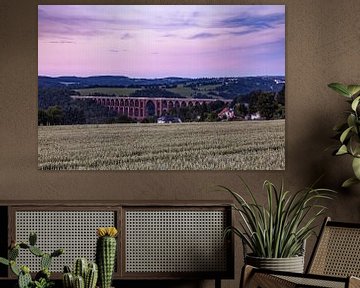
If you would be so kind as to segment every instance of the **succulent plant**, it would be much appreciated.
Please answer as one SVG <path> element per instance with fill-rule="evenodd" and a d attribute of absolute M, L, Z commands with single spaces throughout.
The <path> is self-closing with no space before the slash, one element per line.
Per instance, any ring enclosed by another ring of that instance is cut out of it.
<path fill-rule="evenodd" d="M 98 269 L 97 264 L 92 262 L 88 263 L 87 259 L 83 258 L 78 258 L 74 264 L 74 271 L 72 274 L 70 267 L 66 266 L 64 267 L 63 280 L 63 288 L 95 288 L 97 283 L 98 275 Z"/>
<path fill-rule="evenodd" d="M 8 253 L 8 259 L 0 257 L 0 263 L 5 265 L 10 266 L 11 271 L 18 277 L 18 284 L 19 288 L 44 288 L 51 287 L 52 283 L 50 280 L 50 271 L 49 271 L 52 260 L 53 257 L 57 257 L 64 253 L 63 249 L 56 249 L 52 254 L 45 253 L 38 247 L 36 246 L 37 238 L 36 233 L 30 233 L 29 240 L 29 244 L 23 242 L 17 243 L 13 241 L 10 246 Z M 35 276 L 35 280 L 33 281 L 31 276 L 29 266 L 19 266 L 16 262 L 20 249 L 27 250 L 34 255 L 41 258 L 41 262 L 40 263 L 41 269 Z"/>
<path fill-rule="evenodd" d="M 112 277 L 114 269 L 116 254 L 116 245 L 117 247 L 116 237 L 118 233 L 116 227 L 102 227 L 97 229 L 97 234 L 99 238 L 97 239 L 96 254 L 96 259 L 99 270 L 99 284 L 100 288 L 110 288 L 111 286 Z"/>

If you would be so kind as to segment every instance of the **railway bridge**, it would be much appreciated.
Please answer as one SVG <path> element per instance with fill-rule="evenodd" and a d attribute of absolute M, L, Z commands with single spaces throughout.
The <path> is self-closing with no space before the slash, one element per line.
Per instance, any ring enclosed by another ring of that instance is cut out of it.
<path fill-rule="evenodd" d="M 118 97 L 96 96 L 70 96 L 74 99 L 87 100 L 94 100 L 97 104 L 102 105 L 117 112 L 117 113 L 121 115 L 125 115 L 129 117 L 137 120 L 141 120 L 150 116 L 154 116 L 158 117 L 165 114 L 174 108 L 197 106 L 214 102 L 219 100 L 225 103 L 230 104 L 233 100 L 207 99 L 185 98 L 166 98 L 158 97 L 160 98 L 146 97 Z"/>

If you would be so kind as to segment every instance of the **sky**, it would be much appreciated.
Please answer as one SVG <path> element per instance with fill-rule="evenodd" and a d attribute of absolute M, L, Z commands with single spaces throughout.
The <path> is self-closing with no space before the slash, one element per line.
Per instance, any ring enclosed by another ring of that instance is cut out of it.
<path fill-rule="evenodd" d="M 137 78 L 183 77 L 199 78 L 204 77 L 231 77 L 273 75 L 285 75 L 285 5 L 118 5 L 38 5 L 38 74 L 49 76 L 74 76 L 119 75 Z"/>

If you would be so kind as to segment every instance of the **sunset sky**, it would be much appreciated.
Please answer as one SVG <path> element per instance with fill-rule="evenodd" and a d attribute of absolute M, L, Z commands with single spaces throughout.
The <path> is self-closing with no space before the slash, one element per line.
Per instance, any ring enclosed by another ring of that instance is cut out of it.
<path fill-rule="evenodd" d="M 274 75 L 285 75 L 285 5 L 279 5 L 205 5 L 201 6 L 191 5 L 149 5 L 115 5 L 38 5 L 38 75 L 54 76 L 122 75 L 139 78 L 152 78 L 176 76 L 181 77 L 220 77 Z"/>

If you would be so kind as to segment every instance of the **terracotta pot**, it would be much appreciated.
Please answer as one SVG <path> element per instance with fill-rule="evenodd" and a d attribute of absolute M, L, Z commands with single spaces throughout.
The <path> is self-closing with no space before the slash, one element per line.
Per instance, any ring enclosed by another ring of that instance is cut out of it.
<path fill-rule="evenodd" d="M 245 263 L 252 266 L 260 268 L 278 271 L 282 271 L 302 273 L 304 272 L 304 256 L 298 256 L 286 258 L 269 258 L 257 257 L 249 255 L 246 255 L 245 259 Z"/>

